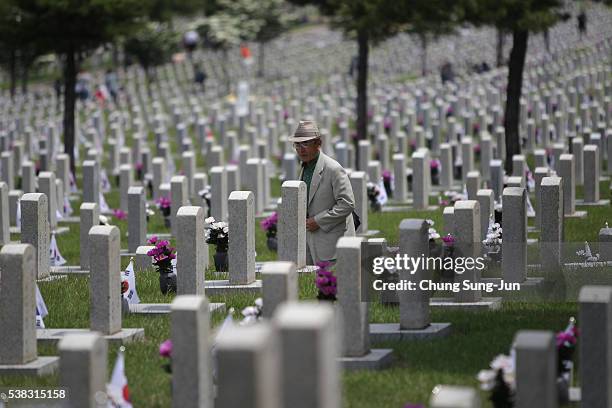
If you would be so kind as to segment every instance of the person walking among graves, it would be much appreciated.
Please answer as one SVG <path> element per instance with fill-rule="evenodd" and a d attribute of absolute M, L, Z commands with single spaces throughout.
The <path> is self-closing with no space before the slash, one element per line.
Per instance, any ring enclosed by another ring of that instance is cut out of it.
<path fill-rule="evenodd" d="M 335 160 L 321 152 L 321 136 L 315 121 L 304 120 L 300 122 L 294 136 L 288 138 L 293 145 L 302 164 L 299 178 L 307 184 L 307 217 L 306 222 L 307 264 L 313 265 L 321 261 L 335 261 L 336 255 L 336 243 L 341 236 L 355 236 L 355 228 L 352 214 L 355 207 L 355 201 L 350 181 L 345 169 Z"/>

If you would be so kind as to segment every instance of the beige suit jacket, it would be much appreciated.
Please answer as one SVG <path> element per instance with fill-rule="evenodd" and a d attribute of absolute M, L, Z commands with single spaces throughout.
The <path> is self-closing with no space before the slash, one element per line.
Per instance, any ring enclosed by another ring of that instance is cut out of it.
<path fill-rule="evenodd" d="M 350 181 L 346 171 L 338 162 L 321 152 L 315 168 L 311 182 L 307 208 L 309 218 L 313 216 L 320 228 L 316 231 L 312 232 L 307 231 L 307 243 L 308 251 L 313 262 L 336 260 L 336 245 L 339 238 L 343 236 L 354 236 L 355 232 L 352 212 L 355 207 L 355 201 Z M 302 170 L 299 178 L 302 178 Z"/>

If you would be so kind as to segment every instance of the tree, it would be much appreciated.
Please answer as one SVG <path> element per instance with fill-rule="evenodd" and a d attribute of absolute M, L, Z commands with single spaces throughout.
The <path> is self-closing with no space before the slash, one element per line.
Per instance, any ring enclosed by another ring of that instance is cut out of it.
<path fill-rule="evenodd" d="M 357 112 L 357 138 L 361 140 L 367 138 L 367 87 L 369 46 L 385 39 L 399 32 L 401 22 L 396 17 L 405 13 L 397 13 L 405 7 L 404 3 L 392 0 L 289 0 L 292 4 L 301 5 L 311 4 L 318 7 L 321 13 L 331 17 L 333 26 L 341 28 L 347 36 L 356 40 L 358 48 L 357 65 L 357 78 L 356 82 L 357 96 L 356 108 Z"/>
<path fill-rule="evenodd" d="M 11 98 L 15 98 L 18 74 L 21 69 L 22 77 L 22 90 L 25 94 L 29 68 L 37 57 L 44 51 L 35 41 L 36 30 L 33 21 L 19 9 L 17 0 L 0 0 L 0 64 L 5 65 L 9 74 L 9 86 Z"/>
<path fill-rule="evenodd" d="M 505 170 L 509 175 L 512 171 L 512 157 L 521 151 L 519 128 L 520 103 L 523 74 L 529 36 L 529 32 L 541 32 L 552 26 L 561 16 L 562 0 L 466 0 L 464 3 L 466 20 L 476 24 L 492 25 L 503 32 L 511 33 L 513 38 L 513 45 L 510 53 L 506 104 L 504 118 L 504 124 L 506 140 L 506 147 Z"/>
<path fill-rule="evenodd" d="M 221 65 L 224 77 L 224 81 L 226 86 L 226 92 L 230 92 L 230 85 L 229 75 L 227 69 L 228 62 L 227 51 L 232 47 L 238 46 L 241 41 L 241 23 L 240 19 L 233 15 L 225 12 L 219 12 L 204 19 L 197 29 L 203 40 L 205 46 L 213 50 L 222 52 L 224 61 Z"/>
<path fill-rule="evenodd" d="M 178 36 L 174 31 L 170 29 L 166 23 L 149 22 L 133 34 L 127 37 L 124 44 L 124 49 L 126 54 L 136 59 L 143 69 L 147 78 L 147 84 L 151 83 L 151 68 L 162 64 L 168 61 L 173 53 L 177 48 L 178 40 Z"/>
<path fill-rule="evenodd" d="M 64 115 L 63 122 L 65 151 L 70 157 L 71 172 L 75 172 L 74 151 L 75 123 L 74 123 L 76 99 L 75 85 L 79 65 L 88 53 L 100 46 L 112 42 L 117 36 L 128 33 L 139 25 L 140 16 L 147 13 L 148 0 L 19 0 L 18 4 L 21 13 L 35 22 L 36 43 L 42 47 L 56 52 L 63 61 L 64 96 Z"/>

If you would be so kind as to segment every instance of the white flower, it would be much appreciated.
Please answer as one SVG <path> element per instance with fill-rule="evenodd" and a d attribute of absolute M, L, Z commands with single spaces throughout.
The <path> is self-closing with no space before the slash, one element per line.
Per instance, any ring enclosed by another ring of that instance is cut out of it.
<path fill-rule="evenodd" d="M 216 223 L 215 222 L 215 221 L 214 217 L 209 217 L 205 219 L 205 223 L 210 224 Z"/>
<path fill-rule="evenodd" d="M 425 220 L 426 222 L 430 227 L 434 225 L 435 223 L 434 221 L 430 219 L 427 219 Z"/>
<path fill-rule="evenodd" d="M 229 228 L 227 226 L 223 228 L 223 231 L 224 233 L 228 233 L 229 232 Z"/>
<path fill-rule="evenodd" d="M 485 391 L 490 391 L 493 387 L 496 374 L 494 370 L 480 370 L 477 376 L 478 381 L 481 383 L 481 389 Z"/>
<path fill-rule="evenodd" d="M 262 298 L 257 298 L 255 301 L 256 308 L 257 306 L 259 309 L 263 308 L 263 302 Z"/>
<path fill-rule="evenodd" d="M 259 312 L 256 306 L 248 306 L 241 311 L 242 315 L 246 317 L 249 316 L 256 316 Z"/>

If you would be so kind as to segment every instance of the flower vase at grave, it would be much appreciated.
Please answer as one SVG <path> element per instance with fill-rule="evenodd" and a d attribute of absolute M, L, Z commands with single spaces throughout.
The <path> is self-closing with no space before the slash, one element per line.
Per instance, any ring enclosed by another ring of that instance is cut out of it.
<path fill-rule="evenodd" d="M 408 191 L 412 191 L 412 174 L 408 174 L 407 177 L 407 183 Z"/>
<path fill-rule="evenodd" d="M 227 250 L 223 251 L 220 251 L 218 246 L 215 253 L 213 256 L 214 257 L 215 269 L 218 272 L 227 272 L 228 270 L 228 254 Z"/>
<path fill-rule="evenodd" d="M 173 269 L 171 264 L 168 266 L 159 268 L 159 278 L 160 290 L 163 295 L 165 295 L 169 293 L 176 292 L 177 286 L 176 278 L 176 274 L 173 273 Z"/>
<path fill-rule="evenodd" d="M 275 252 L 277 252 L 278 248 L 278 244 L 277 237 L 275 236 L 269 236 L 271 237 L 267 237 L 266 243 L 269 250 Z"/>
<path fill-rule="evenodd" d="M 461 180 L 462 178 L 462 165 L 456 165 L 454 166 L 453 167 L 454 172 L 453 174 L 453 178 L 456 180 Z"/>
<path fill-rule="evenodd" d="M 389 198 L 392 198 L 393 194 L 393 192 L 391 186 L 391 180 L 389 179 L 384 179 L 383 181 L 384 187 Z"/>
<path fill-rule="evenodd" d="M 440 183 L 440 161 L 437 159 L 433 159 L 430 163 L 430 169 L 431 179 L 432 185 L 439 185 Z"/>
<path fill-rule="evenodd" d="M 316 298 L 320 301 L 333 302 L 337 300 L 335 295 L 331 294 L 327 295 L 320 292 L 319 293 Z"/>

